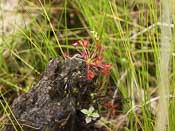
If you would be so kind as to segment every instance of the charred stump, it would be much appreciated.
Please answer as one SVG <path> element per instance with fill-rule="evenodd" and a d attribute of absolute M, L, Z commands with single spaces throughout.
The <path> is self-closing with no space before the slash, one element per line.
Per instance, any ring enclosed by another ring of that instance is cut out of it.
<path fill-rule="evenodd" d="M 13 104 L 12 104 L 11 108 L 19 124 L 15 120 L 12 115 L 10 116 L 17 130 L 21 130 L 21 126 L 24 131 L 66 131 L 78 131 L 91 130 L 93 126 L 93 122 L 88 126 L 84 121 L 84 117 L 82 113 L 80 113 L 80 109 L 87 108 L 92 104 L 92 100 L 89 94 L 94 91 L 95 87 L 93 81 L 86 81 L 86 66 L 84 62 L 75 58 L 69 59 L 62 61 L 56 58 L 50 61 L 46 69 L 41 78 L 37 84 L 33 86 L 32 90 L 28 93 L 23 94 L 14 100 Z M 11 124 L 5 126 L 4 131 L 11 131 L 15 130 L 13 125 Z M 9 119 L 7 123 L 10 123 Z"/>

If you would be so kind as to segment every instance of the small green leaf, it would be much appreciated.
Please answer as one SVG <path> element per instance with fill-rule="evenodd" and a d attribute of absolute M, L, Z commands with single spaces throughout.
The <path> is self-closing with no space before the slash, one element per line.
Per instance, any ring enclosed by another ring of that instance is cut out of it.
<path fill-rule="evenodd" d="M 92 117 L 93 117 L 97 118 L 101 116 L 96 112 L 95 111 L 92 115 Z"/>
<path fill-rule="evenodd" d="M 84 114 L 88 115 L 89 113 L 90 112 L 86 109 L 82 109 L 81 112 Z"/>
<path fill-rule="evenodd" d="M 93 112 L 95 110 L 93 106 L 90 106 L 89 111 Z"/>
<path fill-rule="evenodd" d="M 95 121 L 96 119 L 98 119 L 94 117 L 94 118 L 91 119 Z"/>
<path fill-rule="evenodd" d="M 90 117 L 86 117 L 85 120 L 87 124 L 91 122 L 92 120 L 92 118 Z"/>

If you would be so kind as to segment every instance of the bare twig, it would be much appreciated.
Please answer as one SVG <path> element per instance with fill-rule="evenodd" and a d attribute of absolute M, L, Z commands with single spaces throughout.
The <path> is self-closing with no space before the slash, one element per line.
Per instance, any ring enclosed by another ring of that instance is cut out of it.
<path fill-rule="evenodd" d="M 155 96 L 157 97 L 154 97 L 147 101 L 143 104 L 141 105 L 136 105 L 131 108 L 130 108 L 126 114 L 127 115 L 129 115 L 130 112 L 137 110 L 142 107 L 144 106 L 152 103 L 159 100 L 160 98 L 160 96 Z M 166 99 L 173 98 L 175 98 L 175 96 L 171 95 L 168 96 L 170 97 L 166 97 Z"/>
<path fill-rule="evenodd" d="M 137 33 L 136 33 L 130 37 L 130 40 L 132 40 L 139 36 L 152 29 L 158 26 L 163 27 L 167 27 L 174 28 L 174 24 L 162 23 L 164 22 L 160 23 L 162 22 L 158 22 L 154 24 L 153 24 L 148 27 Z"/>

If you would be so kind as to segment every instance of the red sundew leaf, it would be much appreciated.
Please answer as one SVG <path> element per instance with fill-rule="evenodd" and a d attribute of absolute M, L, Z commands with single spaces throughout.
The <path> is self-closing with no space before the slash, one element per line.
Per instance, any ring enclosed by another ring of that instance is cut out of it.
<path fill-rule="evenodd" d="M 89 72 L 90 70 L 90 65 L 88 64 L 86 64 L 86 72 Z"/>
<path fill-rule="evenodd" d="M 89 47 L 89 41 L 87 40 L 81 40 L 79 41 L 78 41 L 80 45 L 86 49 Z"/>
<path fill-rule="evenodd" d="M 81 56 L 86 60 L 88 57 L 88 55 L 86 51 L 82 51 L 84 52 L 81 52 Z"/>
<path fill-rule="evenodd" d="M 98 51 L 100 56 L 102 53 L 103 55 L 104 50 L 104 46 L 103 45 L 98 43 L 99 44 L 96 44 L 94 51 Z"/>
<path fill-rule="evenodd" d="M 89 47 L 89 41 L 87 40 L 83 40 L 83 46 L 87 48 Z"/>
<path fill-rule="evenodd" d="M 103 57 L 101 55 L 99 56 L 95 59 L 95 63 L 97 66 L 102 63 L 102 61 Z"/>
<path fill-rule="evenodd" d="M 112 67 L 112 64 L 102 64 L 101 67 L 103 67 L 101 72 L 103 73 L 101 74 L 108 75 L 109 74 Z"/>
<path fill-rule="evenodd" d="M 103 64 L 103 68 L 106 68 L 111 69 L 112 68 L 112 64 Z"/>
<path fill-rule="evenodd" d="M 102 74 L 107 75 L 111 72 L 110 71 L 109 69 L 102 69 L 101 73 L 102 71 Z"/>
<path fill-rule="evenodd" d="M 98 43 L 97 45 L 96 43 L 95 49 L 98 50 L 103 48 L 103 46 L 102 45 Z"/>
<path fill-rule="evenodd" d="M 95 77 L 95 73 L 91 71 L 88 71 L 86 76 L 87 80 L 91 80 Z"/>
<path fill-rule="evenodd" d="M 102 61 L 103 57 L 100 55 L 96 58 L 101 61 Z"/>
<path fill-rule="evenodd" d="M 115 110 L 117 107 L 118 106 L 111 103 L 113 102 L 108 102 L 104 104 L 104 107 L 107 109 Z"/>
<path fill-rule="evenodd" d="M 75 48 L 76 47 L 80 45 L 80 43 L 78 42 L 76 42 L 72 44 Z"/>

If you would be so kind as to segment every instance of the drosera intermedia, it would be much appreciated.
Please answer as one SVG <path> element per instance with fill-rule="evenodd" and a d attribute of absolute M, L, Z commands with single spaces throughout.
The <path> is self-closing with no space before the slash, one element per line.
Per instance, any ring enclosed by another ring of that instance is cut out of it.
<path fill-rule="evenodd" d="M 74 43 L 73 45 L 76 49 L 79 55 L 84 62 L 85 60 L 86 66 L 86 76 L 87 80 L 91 80 L 95 78 L 94 77 L 101 73 L 104 75 L 108 75 L 109 74 L 111 69 L 112 69 L 112 64 L 108 64 L 103 62 L 104 60 L 103 54 L 104 52 L 104 48 L 100 42 L 99 40 L 96 40 L 95 46 L 91 48 L 90 47 L 90 42 L 87 40 L 79 40 L 79 41 Z M 68 58 L 70 58 L 69 56 Z"/>

